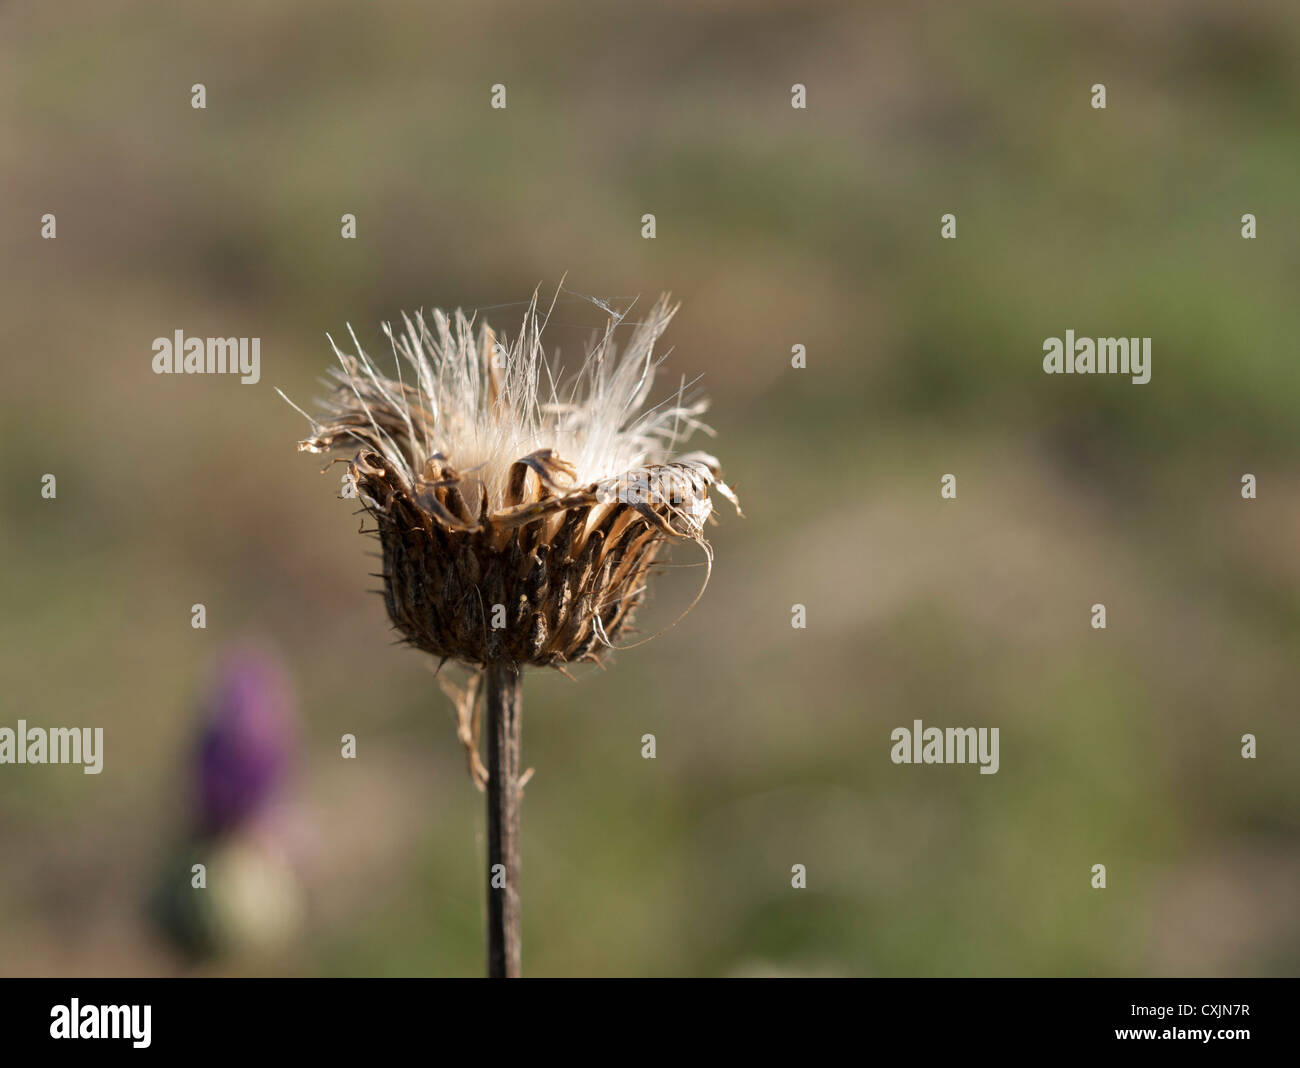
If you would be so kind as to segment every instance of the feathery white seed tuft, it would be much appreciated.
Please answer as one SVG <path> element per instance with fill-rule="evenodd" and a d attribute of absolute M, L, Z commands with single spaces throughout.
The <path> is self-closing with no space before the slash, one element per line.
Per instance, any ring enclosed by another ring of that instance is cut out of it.
<path fill-rule="evenodd" d="M 486 487 L 489 512 L 503 507 L 511 465 L 523 457 L 548 448 L 573 471 L 553 473 L 560 490 L 616 479 L 633 470 L 667 463 L 675 446 L 696 431 L 713 432 L 700 419 L 708 402 L 684 399 L 684 387 L 663 403 L 646 408 L 660 361 L 654 347 L 678 308 L 664 295 L 653 306 L 620 351 L 613 340 L 627 313 L 613 315 L 576 374 L 563 381 L 541 346 L 545 319 L 539 320 L 535 293 L 514 342 L 499 340 L 489 325 L 481 324 L 475 337 L 474 322 L 458 310 L 453 317 L 435 309 L 431 324 L 422 313 L 403 317 L 404 330 L 399 333 L 384 325 L 398 362 L 396 383 L 380 374 L 350 331 L 356 354 L 345 353 L 330 339 L 340 365 L 330 371 L 336 387 L 332 422 L 353 422 L 357 441 L 378 447 L 389 464 L 414 486 L 430 457 L 440 455 L 461 475 L 464 499 L 476 508 L 480 498 L 479 483 Z M 341 411 L 339 398 L 350 395 L 355 401 Z M 712 461 L 701 453 L 690 459 Z"/>

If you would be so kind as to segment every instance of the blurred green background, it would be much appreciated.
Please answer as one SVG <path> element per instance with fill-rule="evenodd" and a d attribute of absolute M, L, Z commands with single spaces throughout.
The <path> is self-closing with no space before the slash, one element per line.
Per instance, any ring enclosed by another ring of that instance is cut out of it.
<path fill-rule="evenodd" d="M 449 707 L 421 655 L 392 642 L 352 505 L 295 445 L 306 425 L 274 392 L 309 403 L 348 324 L 382 358 L 381 321 L 429 306 L 472 308 L 511 335 L 535 286 L 620 299 L 670 290 L 684 305 L 668 333 L 664 388 L 702 372 L 721 460 L 749 518 L 721 513 L 712 586 L 684 623 L 578 681 L 534 673 L 525 687 L 524 971 L 541 974 L 1294 975 L 1300 962 L 1300 735 L 1296 715 L 1300 597 L 1299 301 L 1300 7 L 1289 2 L 1165 2 L 497 4 L 79 3 L 0 6 L 0 305 L 4 326 L 1 722 L 105 727 L 105 769 L 0 767 L 0 971 L 10 975 L 189 972 L 142 920 L 140 900 L 186 822 L 189 751 L 214 657 L 241 639 L 277 649 L 300 691 L 302 749 L 293 795 L 312 840 L 305 926 L 279 949 L 231 953 L 197 968 L 226 974 L 482 974 L 483 797 L 468 782 Z M 1041 341 L 1065 332 L 1153 337 L 1152 382 L 1043 375 Z M 889 731 L 913 722 L 1001 728 L 1001 771 L 892 765 Z M 151 341 L 174 332 L 262 338 L 262 381 L 153 375 Z M 690 600 L 700 570 L 682 566 L 661 577 L 642 626 L 658 630 Z M 571 365 L 596 318 L 582 299 L 561 297 L 550 339 Z M 958 475 L 958 501 L 939 500 L 943 473 Z M 1108 605 L 1108 630 L 1089 628 L 1092 603 Z M 938 238 L 944 212 L 957 214 L 958 240 Z M 343 732 L 358 736 L 358 759 L 339 759 Z M 42 473 L 58 475 L 58 499 L 40 499 Z M 1241 500 L 1242 473 L 1258 476 L 1259 499 Z M 1240 238 L 1242 213 L 1258 215 L 1258 239 Z M 358 239 L 340 239 L 342 213 L 356 213 Z M 1240 758 L 1244 732 L 1258 735 L 1259 759 Z M 508 109 L 488 107 L 493 83 L 507 85 Z M 40 240 L 44 212 L 57 214 L 58 239 Z M 192 603 L 207 604 L 207 630 L 190 628 Z M 1108 889 L 1089 888 L 1094 863 L 1107 864 Z M 642 213 L 656 213 L 658 238 L 640 238 Z M 790 108 L 794 82 L 807 84 L 808 109 Z M 807 605 L 808 629 L 790 628 L 793 603 Z M 807 369 L 790 369 L 791 345 L 807 346 Z M 807 865 L 808 889 L 790 888 L 794 863 Z M 1107 85 L 1107 110 L 1088 106 L 1096 82 Z"/>

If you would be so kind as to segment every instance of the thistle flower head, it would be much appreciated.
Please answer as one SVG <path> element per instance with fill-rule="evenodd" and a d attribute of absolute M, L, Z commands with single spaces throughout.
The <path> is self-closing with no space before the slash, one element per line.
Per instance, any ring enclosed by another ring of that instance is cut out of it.
<path fill-rule="evenodd" d="M 703 425 L 704 401 L 676 397 L 648 407 L 658 363 L 654 347 L 677 309 L 662 296 L 619 351 L 613 338 L 624 317 L 615 313 L 575 373 L 567 376 L 545 358 L 535 295 L 512 342 L 458 312 L 404 317 L 400 333 L 384 326 L 398 364 L 395 378 L 380 373 L 352 334 L 354 354 L 333 347 L 340 366 L 332 370 L 332 391 L 299 449 L 318 453 L 355 449 L 348 470 L 363 506 L 375 519 L 383 550 L 385 597 L 390 619 L 408 642 L 434 655 L 478 666 L 497 661 L 559 667 L 574 661 L 596 661 L 629 626 L 652 564 L 665 542 L 693 540 L 713 559 L 703 532 L 712 511 L 711 489 L 736 502 L 713 457 L 700 451 L 674 457 L 674 447 Z"/>
<path fill-rule="evenodd" d="M 196 783 L 200 830 L 213 833 L 225 831 L 247 820 L 262 809 L 283 784 L 294 754 L 294 690 L 279 661 L 250 647 L 232 651 L 221 664 L 215 684 L 204 703 L 206 717 L 196 755 Z"/>

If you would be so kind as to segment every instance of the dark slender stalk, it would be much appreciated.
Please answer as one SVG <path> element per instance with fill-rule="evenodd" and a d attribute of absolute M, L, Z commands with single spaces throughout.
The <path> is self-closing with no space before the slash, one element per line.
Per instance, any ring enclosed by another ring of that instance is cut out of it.
<path fill-rule="evenodd" d="M 486 696 L 488 843 L 487 940 L 489 977 L 519 977 L 521 949 L 519 884 L 520 856 L 519 836 L 521 729 L 521 673 L 513 663 L 495 662 L 486 666 Z"/>

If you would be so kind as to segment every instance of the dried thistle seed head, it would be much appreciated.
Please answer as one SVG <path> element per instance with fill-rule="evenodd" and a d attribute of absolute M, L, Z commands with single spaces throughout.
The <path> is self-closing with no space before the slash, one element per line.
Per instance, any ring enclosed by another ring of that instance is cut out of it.
<path fill-rule="evenodd" d="M 658 553 L 667 541 L 691 540 L 713 558 L 703 532 L 712 510 L 709 490 L 716 489 L 740 509 L 714 458 L 698 451 L 672 459 L 672 448 L 696 429 L 712 433 L 700 420 L 706 402 L 677 397 L 647 409 L 657 364 L 654 347 L 676 310 L 664 295 L 619 352 L 613 336 L 625 316 L 613 315 L 576 374 L 567 379 L 545 359 L 535 294 L 514 343 L 501 342 L 486 324 L 477 333 L 464 314 L 405 317 L 403 333 L 384 326 L 397 357 L 397 378 L 381 376 L 352 335 L 355 354 L 336 352 L 341 367 L 331 370 L 333 391 L 299 449 L 319 453 L 355 446 L 349 470 L 360 500 L 378 524 L 388 615 L 408 642 L 434 655 L 476 665 L 497 661 L 560 667 L 573 661 L 596 661 L 628 627 Z"/>

